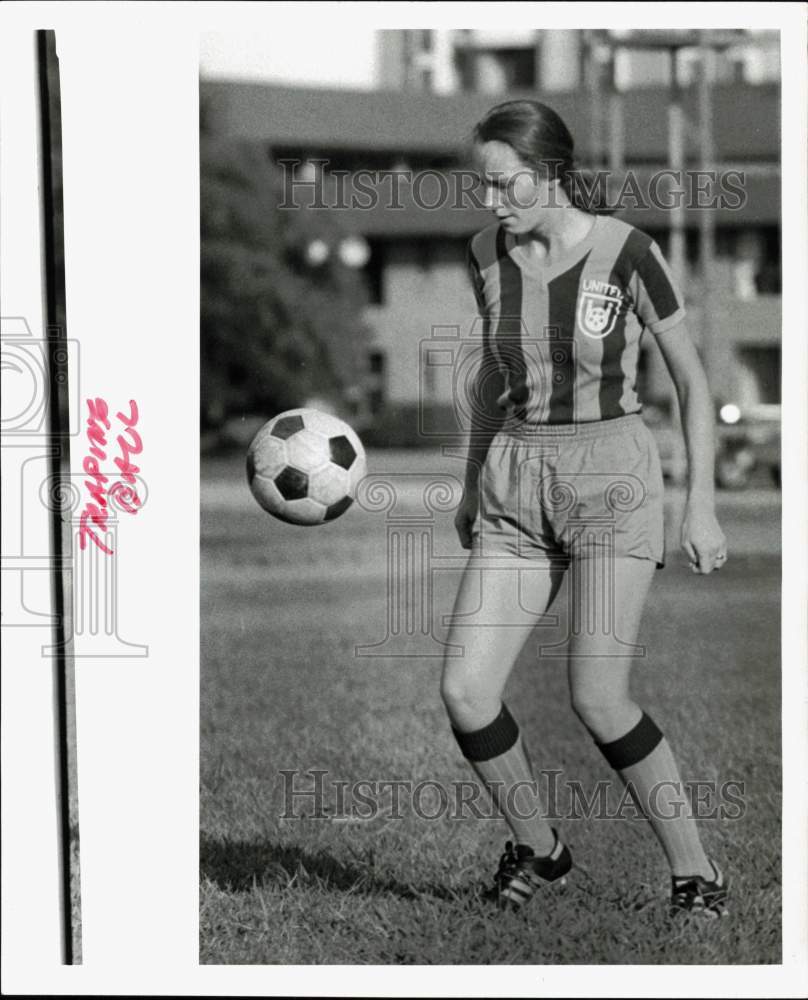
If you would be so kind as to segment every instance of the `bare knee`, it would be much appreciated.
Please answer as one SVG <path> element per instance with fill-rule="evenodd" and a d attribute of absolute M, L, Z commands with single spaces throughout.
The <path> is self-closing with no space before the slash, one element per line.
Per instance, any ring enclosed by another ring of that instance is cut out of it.
<path fill-rule="evenodd" d="M 465 711 L 473 708 L 479 699 L 479 694 L 467 678 L 458 673 L 448 671 L 444 671 L 442 678 L 440 691 L 443 702 L 449 714 L 453 717 L 456 713 Z"/>
<path fill-rule="evenodd" d="M 626 695 L 604 697 L 602 692 L 582 690 L 573 692 L 571 702 L 573 710 L 588 731 L 600 742 L 608 742 L 621 737 L 633 727 L 640 713 L 638 706 Z"/>
<path fill-rule="evenodd" d="M 571 697 L 571 706 L 575 714 L 587 729 L 592 729 L 594 724 L 599 721 L 603 706 L 599 699 L 585 692 L 577 692 L 573 691 Z"/>
<path fill-rule="evenodd" d="M 499 712 L 501 705 L 500 697 L 486 690 L 478 684 L 466 673 L 449 669 L 445 669 L 442 677 L 440 691 L 442 699 L 453 725 L 464 731 L 473 731 L 487 725 Z"/>

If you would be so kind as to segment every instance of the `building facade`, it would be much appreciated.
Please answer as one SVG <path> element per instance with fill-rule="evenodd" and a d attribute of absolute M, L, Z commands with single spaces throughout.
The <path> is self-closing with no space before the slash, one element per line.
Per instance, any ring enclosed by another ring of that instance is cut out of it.
<path fill-rule="evenodd" d="M 451 407 L 452 384 L 425 368 L 423 345 L 436 331 L 471 330 L 476 314 L 465 270 L 465 249 L 470 236 L 491 221 L 489 213 L 446 197 L 469 166 L 467 140 L 474 123 L 493 102 L 493 96 L 529 96 L 551 102 L 578 139 L 577 159 L 591 168 L 611 168 L 611 181 L 619 185 L 629 171 L 644 186 L 655 172 L 669 167 L 672 51 L 676 51 L 677 95 L 688 135 L 681 164 L 688 170 L 699 168 L 701 154 L 692 137 L 698 126 L 699 96 L 693 53 L 685 44 L 668 52 L 612 48 L 583 30 L 506 33 L 480 31 L 379 31 L 379 89 L 374 91 L 311 90 L 218 81 L 202 81 L 201 96 L 209 129 L 224 139 L 258 144 L 289 178 L 291 198 L 308 209 L 339 214 L 341 229 L 360 240 L 367 252 L 356 255 L 368 283 L 367 320 L 374 332 L 364 387 L 374 419 L 412 427 L 418 405 Z M 780 169 L 779 168 L 779 86 L 772 37 L 725 38 L 710 64 L 715 169 L 734 172 L 742 197 L 711 212 L 715 256 L 706 277 L 699 253 L 703 247 L 702 212 L 692 207 L 679 214 L 682 258 L 678 264 L 695 340 L 710 361 L 710 377 L 718 402 L 735 401 L 740 407 L 779 402 L 779 350 L 780 350 Z M 645 398 L 661 405 L 670 405 L 672 387 L 651 338 L 644 337 L 641 371 Z M 672 212 L 630 202 L 620 215 L 658 240 L 663 252 L 670 252 Z M 608 74 L 607 100 L 603 100 L 603 73 Z"/>
<path fill-rule="evenodd" d="M 699 70 L 698 44 L 687 44 L 697 31 L 668 31 L 662 39 L 656 31 L 542 29 L 404 29 L 378 32 L 377 82 L 381 88 L 422 90 L 443 94 L 474 92 L 495 95 L 530 89 L 546 94 L 574 90 L 585 85 L 592 66 L 611 66 L 618 90 L 667 86 L 671 77 L 671 61 L 659 56 L 666 43 L 679 49 L 677 73 L 683 86 L 693 82 Z M 720 45 L 710 70 L 713 83 L 776 83 L 779 79 L 779 32 L 741 30 L 720 32 Z"/>

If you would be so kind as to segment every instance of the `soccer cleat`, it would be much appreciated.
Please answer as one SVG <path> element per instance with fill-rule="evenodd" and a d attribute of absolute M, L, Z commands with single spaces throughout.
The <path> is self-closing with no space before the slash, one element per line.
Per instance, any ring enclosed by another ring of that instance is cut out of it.
<path fill-rule="evenodd" d="M 726 905 L 728 893 L 729 881 L 715 862 L 711 862 L 716 878 L 711 881 L 700 876 L 672 877 L 672 890 L 670 914 L 674 917 L 678 914 L 695 914 L 712 919 L 728 916 L 729 912 Z"/>
<path fill-rule="evenodd" d="M 537 857 L 530 847 L 523 845 L 514 845 L 510 841 L 506 843 L 505 852 L 501 857 L 498 869 L 494 877 L 494 886 L 485 892 L 485 898 L 495 903 L 502 909 L 518 909 L 528 902 L 538 889 L 563 878 L 572 867 L 572 859 L 568 848 L 559 840 L 557 832 L 553 830 L 556 845 L 550 855 Z"/>

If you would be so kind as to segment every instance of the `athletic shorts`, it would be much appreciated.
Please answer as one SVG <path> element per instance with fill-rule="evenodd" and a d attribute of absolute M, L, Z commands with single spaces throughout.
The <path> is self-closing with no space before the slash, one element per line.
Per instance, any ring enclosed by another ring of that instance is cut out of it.
<path fill-rule="evenodd" d="M 655 440 L 638 413 L 603 421 L 573 425 L 522 426 L 500 430 L 491 442 L 480 476 L 480 512 L 472 531 L 474 547 L 481 556 L 511 554 L 522 558 L 564 560 L 599 556 L 634 557 L 652 560 L 661 568 L 665 558 L 662 472 Z"/>

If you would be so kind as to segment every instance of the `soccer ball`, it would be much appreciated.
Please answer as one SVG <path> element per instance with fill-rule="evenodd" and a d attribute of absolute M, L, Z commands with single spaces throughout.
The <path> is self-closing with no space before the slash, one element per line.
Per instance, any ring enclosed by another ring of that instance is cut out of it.
<path fill-rule="evenodd" d="M 314 409 L 303 408 L 286 411 L 266 423 L 257 433 L 250 445 L 247 456 L 247 475 L 252 494 L 263 509 L 285 522 L 302 525 L 315 525 L 337 518 L 351 506 L 359 483 L 366 473 L 366 456 L 361 442 L 351 427 L 337 417 Z"/>

